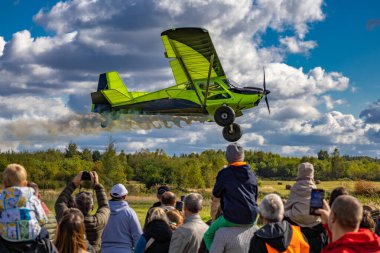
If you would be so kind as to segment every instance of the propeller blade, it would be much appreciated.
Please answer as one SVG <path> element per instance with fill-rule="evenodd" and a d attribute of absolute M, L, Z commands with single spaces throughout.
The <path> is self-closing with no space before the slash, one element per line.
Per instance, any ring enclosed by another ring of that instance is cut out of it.
<path fill-rule="evenodd" d="M 263 82 L 264 93 L 265 95 L 266 88 L 266 84 L 265 73 L 265 69 L 263 66 L 263 77 L 264 75 L 263 79 L 264 77 Z"/>
<path fill-rule="evenodd" d="M 270 113 L 270 109 L 268 99 L 266 94 L 265 96 L 265 101 L 268 109 L 269 115 Z"/>
<path fill-rule="evenodd" d="M 263 90 L 264 88 L 263 93 L 265 97 L 265 101 L 268 109 L 269 115 L 270 113 L 270 109 L 268 100 L 267 95 L 268 93 L 269 95 L 269 91 L 267 91 L 266 86 L 265 70 L 264 66 L 263 69 Z"/>

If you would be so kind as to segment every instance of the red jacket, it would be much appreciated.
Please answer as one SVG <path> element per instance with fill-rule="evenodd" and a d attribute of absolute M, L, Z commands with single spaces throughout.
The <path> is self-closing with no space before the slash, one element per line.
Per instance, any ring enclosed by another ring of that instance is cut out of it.
<path fill-rule="evenodd" d="M 367 229 L 359 229 L 359 232 L 349 232 L 334 242 L 329 243 L 322 251 L 322 253 L 356 253 L 360 252 L 371 253 L 380 253 L 380 238 L 374 233 Z"/>

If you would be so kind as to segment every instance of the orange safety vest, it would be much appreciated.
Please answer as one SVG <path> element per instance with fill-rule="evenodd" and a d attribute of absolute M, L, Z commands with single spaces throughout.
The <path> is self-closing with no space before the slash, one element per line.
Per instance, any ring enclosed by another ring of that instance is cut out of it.
<path fill-rule="evenodd" d="M 292 225 L 293 233 L 291 241 L 287 249 L 286 250 L 281 252 L 281 253 L 308 253 L 310 251 L 310 247 L 308 243 L 305 240 L 301 232 L 300 226 L 296 226 Z M 280 253 L 280 251 L 277 250 L 272 247 L 268 244 L 266 242 L 266 246 L 268 253 Z"/>

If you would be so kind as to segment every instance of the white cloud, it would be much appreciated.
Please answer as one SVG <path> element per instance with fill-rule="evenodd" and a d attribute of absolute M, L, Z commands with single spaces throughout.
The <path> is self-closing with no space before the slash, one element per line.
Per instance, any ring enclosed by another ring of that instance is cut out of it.
<path fill-rule="evenodd" d="M 313 155 L 311 148 L 302 146 L 284 146 L 282 147 L 281 148 L 281 153 L 286 154 L 284 155 L 299 156 L 301 154 L 308 154 Z"/>
<path fill-rule="evenodd" d="M 314 41 L 306 41 L 300 40 L 295 37 L 287 37 L 289 36 L 280 39 L 280 44 L 286 48 L 290 53 L 306 53 L 317 46 L 317 43 Z"/>
<path fill-rule="evenodd" d="M 4 39 L 4 37 L 0 36 L 0 58 L 3 54 L 3 51 L 6 43 Z"/>
<path fill-rule="evenodd" d="M 346 101 L 342 99 L 333 100 L 331 96 L 325 95 L 321 97 L 323 100 L 327 109 L 330 110 L 332 110 L 333 109 L 335 105 L 341 105 L 346 103 Z"/>

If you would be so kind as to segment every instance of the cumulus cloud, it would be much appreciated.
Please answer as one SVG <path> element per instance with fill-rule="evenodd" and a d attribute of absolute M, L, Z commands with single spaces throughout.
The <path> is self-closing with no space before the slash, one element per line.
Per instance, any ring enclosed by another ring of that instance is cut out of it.
<path fill-rule="evenodd" d="M 164 58 L 160 33 L 165 29 L 184 26 L 203 27 L 208 29 L 227 75 L 245 86 L 261 86 L 263 78 L 262 67 L 265 67 L 272 114 L 269 116 L 264 102 L 237 120 L 245 132 L 241 141 L 248 147 L 258 147 L 291 155 L 310 154 L 322 147 L 339 146 L 351 153 L 358 153 L 350 148 L 356 143 L 365 149 L 373 142 L 369 136 L 377 136 L 379 130 L 373 126 L 368 126 L 376 117 L 374 108 L 370 107 L 363 114 L 364 121 L 353 116 L 335 111 L 328 112 L 318 109 L 322 102 L 328 110 L 333 110 L 335 106 L 343 104 L 344 100 L 333 100 L 329 92 L 349 89 L 349 78 L 338 72 L 328 72 L 322 67 L 317 66 L 308 71 L 282 63 L 288 54 L 312 53 L 318 42 L 304 40 L 311 23 L 323 21 L 322 0 L 281 0 L 233 1 L 229 0 L 207 1 L 143 0 L 139 1 L 125 0 L 83 1 L 73 0 L 58 3 L 50 9 L 41 9 L 32 19 L 53 35 L 33 37 L 29 31 L 16 31 L 9 42 L 0 37 L 0 105 L 4 109 L 0 112 L 1 140 L 13 149 L 28 147 L 37 149 L 49 146 L 48 142 L 56 147 L 75 138 L 82 145 L 101 147 L 110 134 L 116 138 L 123 149 L 132 152 L 142 147 L 163 148 L 171 152 L 201 151 L 207 148 L 221 148 L 225 143 L 221 136 L 221 128 L 200 118 L 191 119 L 180 117 L 175 118 L 124 116 L 118 118 L 106 129 L 101 129 L 98 124 L 105 119 L 89 113 L 91 104 L 89 94 L 96 89 L 98 74 L 106 71 L 117 70 L 130 91 L 146 90 L 151 91 L 174 84 L 168 60 Z M 278 46 L 265 47 L 260 44 L 261 36 L 269 29 L 279 32 L 287 31 L 287 37 L 280 37 Z"/>
<path fill-rule="evenodd" d="M 0 38 L 0 58 L 3 54 L 4 47 L 6 43 L 3 37 L 1 35 Z"/>
<path fill-rule="evenodd" d="M 297 38 L 293 37 L 285 37 L 280 39 L 280 44 L 286 48 L 290 53 L 306 53 L 317 46 L 317 43 L 314 41 L 308 41 L 298 40 Z"/>
<path fill-rule="evenodd" d="M 369 106 L 369 107 L 364 110 L 360 113 L 360 117 L 364 119 L 366 123 L 375 123 L 380 124 L 380 99 L 370 105 Z"/>
<path fill-rule="evenodd" d="M 341 105 L 345 103 L 345 100 L 341 99 L 333 100 L 333 98 L 331 96 L 325 95 L 321 97 L 324 102 L 326 107 L 328 110 L 332 110 L 333 109 L 335 105 Z"/>

